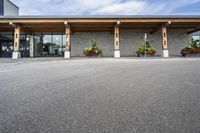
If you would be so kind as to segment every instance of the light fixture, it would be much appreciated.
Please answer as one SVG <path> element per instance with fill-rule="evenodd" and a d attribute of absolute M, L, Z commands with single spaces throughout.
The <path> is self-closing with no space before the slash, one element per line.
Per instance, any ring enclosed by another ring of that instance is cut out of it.
<path fill-rule="evenodd" d="M 9 25 L 13 25 L 13 22 L 9 22 Z"/>
<path fill-rule="evenodd" d="M 30 36 L 28 35 L 27 34 L 26 41 L 29 41 L 30 40 Z"/>
<path fill-rule="evenodd" d="M 68 25 L 68 22 L 66 21 L 63 23 L 66 25 Z"/>
<path fill-rule="evenodd" d="M 120 21 L 117 21 L 117 25 L 120 25 Z"/>

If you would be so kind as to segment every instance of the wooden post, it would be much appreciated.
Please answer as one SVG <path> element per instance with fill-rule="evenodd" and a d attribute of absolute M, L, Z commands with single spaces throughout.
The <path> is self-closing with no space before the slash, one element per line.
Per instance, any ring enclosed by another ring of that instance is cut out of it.
<path fill-rule="evenodd" d="M 14 35 L 14 51 L 17 52 L 19 51 L 20 39 L 20 26 L 16 26 L 15 28 Z"/>
<path fill-rule="evenodd" d="M 12 54 L 12 59 L 19 59 L 21 56 L 19 49 L 20 43 L 20 31 L 21 27 L 17 25 L 17 26 L 14 27 L 14 50 Z"/>
<path fill-rule="evenodd" d="M 70 41 L 70 27 L 68 26 L 67 25 L 65 30 L 66 32 L 66 50 L 69 51 L 71 50 Z"/>
<path fill-rule="evenodd" d="M 162 47 L 163 49 L 167 49 L 167 27 L 166 26 L 162 26 L 162 45 L 163 43 Z"/>
<path fill-rule="evenodd" d="M 70 58 L 71 47 L 70 40 L 70 26 L 68 25 L 67 24 L 65 28 L 66 40 L 66 48 L 64 56 L 64 58 Z"/>
<path fill-rule="evenodd" d="M 167 40 L 167 27 L 166 26 L 162 26 L 162 45 L 163 53 L 163 57 L 169 57 L 168 47 Z"/>
<path fill-rule="evenodd" d="M 114 33 L 114 40 L 115 50 L 119 50 L 119 26 L 115 26 Z"/>
<path fill-rule="evenodd" d="M 114 48 L 115 52 L 114 50 L 114 56 L 115 58 L 119 58 L 120 56 L 120 48 L 119 50 L 120 44 L 120 38 L 119 40 L 120 36 L 119 31 L 119 27 L 117 24 L 114 29 Z"/>

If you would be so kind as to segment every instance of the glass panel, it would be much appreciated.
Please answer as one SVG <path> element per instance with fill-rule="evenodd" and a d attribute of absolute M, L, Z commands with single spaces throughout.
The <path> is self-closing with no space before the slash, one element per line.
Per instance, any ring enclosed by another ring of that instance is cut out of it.
<path fill-rule="evenodd" d="M 2 15 L 3 17 L 4 13 L 4 0 L 0 0 L 0 17 Z"/>
<path fill-rule="evenodd" d="M 50 56 L 54 54 L 52 51 L 51 46 L 53 45 L 52 42 L 52 37 L 51 33 L 47 32 L 45 32 L 44 34 L 43 32 L 43 37 L 42 50 L 41 48 L 42 52 L 42 55 L 45 56 Z"/>
<path fill-rule="evenodd" d="M 27 34 L 22 32 L 22 34 L 20 36 L 20 48 L 19 49 L 22 57 L 29 57 L 30 53 L 29 49 L 30 47 L 30 42 L 29 35 L 27 35 Z"/>
<path fill-rule="evenodd" d="M 34 34 L 34 40 L 35 52 L 35 56 L 63 56 L 64 52 L 63 51 L 63 32 L 42 32 L 41 34 L 37 32 L 38 33 Z"/>
<path fill-rule="evenodd" d="M 13 49 L 14 49 L 13 45 L 14 41 L 14 32 L 10 31 L 1 31 L 0 34 L 0 56 L 3 57 L 11 57 L 12 55 Z M 21 52 L 21 56 L 24 57 L 29 57 L 29 51 L 30 43 L 28 39 L 27 41 L 27 34 L 25 32 L 21 32 L 20 37 L 20 42 L 19 51 Z"/>
<path fill-rule="evenodd" d="M 54 47 L 53 45 L 52 50 L 53 50 L 55 55 L 62 56 L 63 54 L 63 50 L 62 45 L 63 45 L 62 41 L 63 41 L 62 37 L 62 33 L 53 33 L 53 43 Z"/>
<path fill-rule="evenodd" d="M 41 48 L 42 42 L 42 35 L 41 34 L 37 34 L 35 35 L 34 36 L 34 49 L 35 53 L 34 51 L 36 58 L 38 56 L 42 56 L 42 52 Z"/>
<path fill-rule="evenodd" d="M 12 56 L 13 48 L 13 43 L 14 39 L 13 36 L 13 32 L 11 31 L 4 31 L 0 32 L 0 56 L 3 57 L 10 57 Z"/>

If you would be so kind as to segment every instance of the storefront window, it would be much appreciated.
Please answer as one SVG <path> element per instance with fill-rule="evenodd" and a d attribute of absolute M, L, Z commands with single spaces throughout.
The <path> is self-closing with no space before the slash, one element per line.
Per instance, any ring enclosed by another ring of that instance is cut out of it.
<path fill-rule="evenodd" d="M 30 46 L 30 41 L 28 36 L 29 36 L 27 33 L 23 32 L 21 32 L 20 37 L 20 48 L 19 49 L 22 57 L 29 57 L 30 53 L 30 48 L 29 50 Z"/>
<path fill-rule="evenodd" d="M 35 55 L 36 56 L 63 56 L 63 32 L 42 32 L 40 33 L 35 33 L 34 36 Z"/>
<path fill-rule="evenodd" d="M 0 34 L 0 57 L 12 57 L 13 47 L 13 40 L 14 42 L 13 32 L 11 31 L 1 31 Z"/>
<path fill-rule="evenodd" d="M 61 56 L 63 55 L 63 39 L 62 32 L 57 32 L 59 33 L 53 33 L 53 41 L 54 47 L 51 47 L 55 49 L 54 52 L 55 50 L 55 54 L 57 54 Z"/>

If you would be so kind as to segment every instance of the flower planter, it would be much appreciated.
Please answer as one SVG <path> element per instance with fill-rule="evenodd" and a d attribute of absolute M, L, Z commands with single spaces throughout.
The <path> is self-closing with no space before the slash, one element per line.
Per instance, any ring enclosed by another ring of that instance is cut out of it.
<path fill-rule="evenodd" d="M 152 51 L 146 51 L 146 56 L 150 57 L 155 55 L 156 53 L 156 51 L 154 50 L 150 50 Z M 144 51 L 137 50 L 139 51 L 136 52 L 138 57 L 145 56 L 145 55 Z"/>
<path fill-rule="evenodd" d="M 83 54 L 88 57 L 101 57 L 102 56 L 102 52 L 101 54 L 99 53 L 88 52 Z"/>
<path fill-rule="evenodd" d="M 191 53 L 200 53 L 200 49 L 193 49 L 192 48 Z"/>
<path fill-rule="evenodd" d="M 182 49 L 181 52 L 180 52 L 183 57 L 188 56 L 200 56 L 200 48 L 198 44 L 197 46 L 197 42 L 192 38 L 189 38 L 186 42 L 188 46 Z"/>
<path fill-rule="evenodd" d="M 137 53 L 137 57 L 145 57 L 145 54 Z M 154 54 L 148 54 L 147 52 L 146 57 L 154 57 L 156 55 Z"/>
<path fill-rule="evenodd" d="M 190 50 L 182 50 L 181 53 L 183 57 L 189 56 L 193 57 L 191 56 L 196 56 L 200 57 L 200 49 L 194 49 Z"/>
<path fill-rule="evenodd" d="M 83 49 L 83 54 L 88 57 L 97 57 L 102 55 L 102 49 L 97 47 L 97 43 L 95 39 L 92 39 L 90 42 L 90 46 Z"/>
<path fill-rule="evenodd" d="M 156 50 L 152 47 L 151 48 L 150 42 L 146 41 L 147 42 L 142 42 L 141 41 L 140 46 L 136 52 L 136 53 L 138 57 L 145 56 L 145 52 L 146 52 L 146 56 L 149 57 L 151 57 L 155 55 L 156 54 Z"/>

